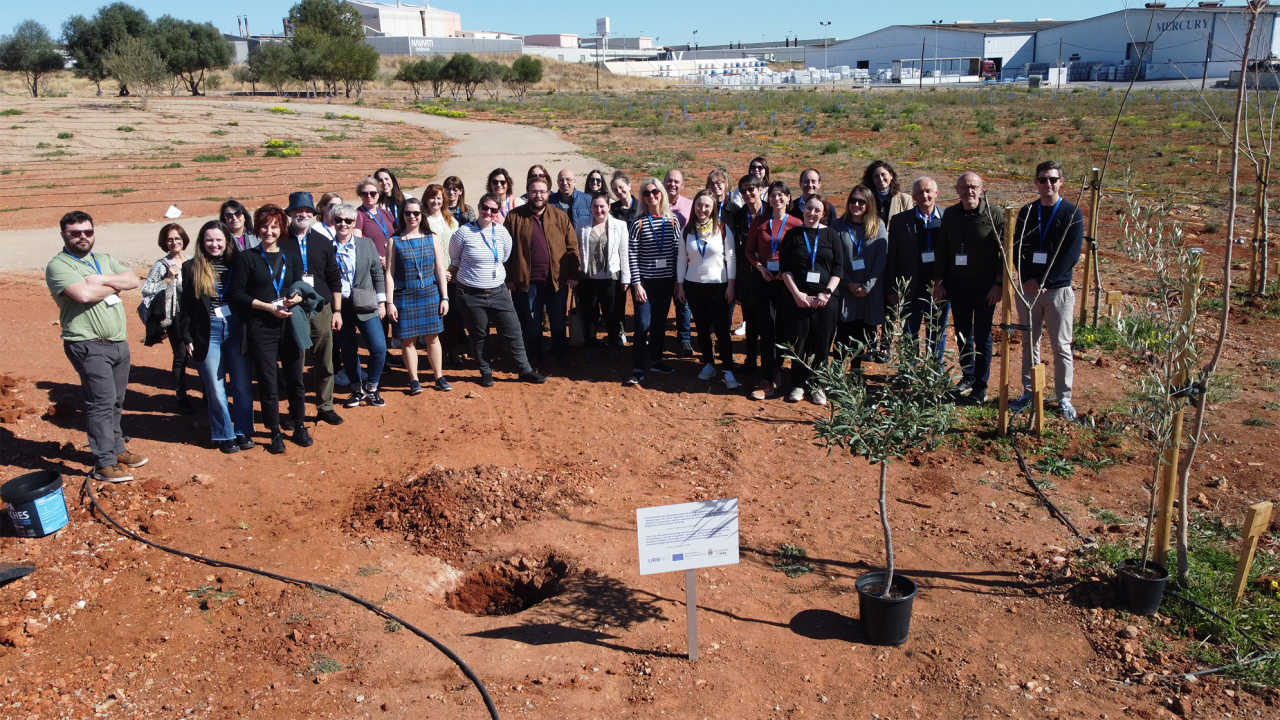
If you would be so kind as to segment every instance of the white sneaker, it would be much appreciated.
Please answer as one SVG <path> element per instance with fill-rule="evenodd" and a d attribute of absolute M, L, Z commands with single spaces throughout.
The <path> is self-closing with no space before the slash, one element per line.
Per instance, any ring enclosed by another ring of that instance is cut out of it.
<path fill-rule="evenodd" d="M 740 386 L 731 371 L 724 371 L 723 376 L 724 383 L 726 388 L 731 390 L 736 389 Z"/>
<path fill-rule="evenodd" d="M 790 403 L 798 403 L 804 398 L 804 389 L 801 387 L 794 387 L 789 392 L 785 400 Z"/>
<path fill-rule="evenodd" d="M 712 380 L 716 375 L 716 370 L 712 364 L 706 364 L 698 376 L 698 379 L 705 381 Z"/>
<path fill-rule="evenodd" d="M 1025 391 L 1022 395 L 1015 399 L 1009 402 L 1009 408 L 1015 411 L 1019 411 L 1027 407 L 1031 403 L 1033 396 L 1031 392 Z"/>
<path fill-rule="evenodd" d="M 746 322 L 745 320 L 734 330 L 733 335 L 737 337 L 741 337 L 745 336 L 746 332 Z"/>
<path fill-rule="evenodd" d="M 827 399 L 823 390 L 819 389 L 811 390 L 810 397 L 811 401 L 814 405 L 823 406 L 827 403 Z"/>
<path fill-rule="evenodd" d="M 1076 410 L 1069 400 L 1064 399 L 1060 401 L 1060 408 L 1063 419 L 1069 422 L 1073 422 L 1077 420 L 1078 414 Z"/>

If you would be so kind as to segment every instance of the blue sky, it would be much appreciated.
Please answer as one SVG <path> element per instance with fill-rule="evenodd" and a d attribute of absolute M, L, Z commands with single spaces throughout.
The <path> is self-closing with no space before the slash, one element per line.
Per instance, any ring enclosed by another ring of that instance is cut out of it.
<path fill-rule="evenodd" d="M 758 2 L 754 0 L 689 3 L 681 0 L 649 0 L 645 2 L 550 2 L 535 0 L 437 0 L 432 6 L 461 13 L 463 29 L 507 31 L 520 34 L 569 33 L 585 36 L 595 32 L 594 18 L 610 15 L 613 31 L 618 35 L 659 37 L 662 44 L 682 44 L 693 40 L 692 30 L 697 29 L 699 43 L 752 42 L 797 34 L 804 39 L 825 36 L 820 20 L 833 22 L 828 33 L 844 40 L 891 24 L 924 24 L 934 20 L 992 21 L 996 19 L 1033 20 L 1043 16 L 1065 21 L 1080 19 L 1125 8 L 1124 0 L 1076 0 L 1070 3 L 1033 3 L 1022 0 L 988 0 L 974 4 L 944 0 L 912 0 L 903 3 L 838 0 L 806 0 L 802 2 Z M 237 15 L 248 15 L 252 32 L 281 31 L 281 19 L 296 0 L 223 0 L 208 2 L 161 0 L 135 0 L 131 3 L 155 17 L 168 13 L 185 19 L 212 22 L 223 31 L 235 33 Z M 90 15 L 106 3 L 99 0 L 61 0 L 27 5 L 13 0 L 4 18 L 15 25 L 23 19 L 36 19 L 57 36 L 64 20 L 74 14 Z M 8 33 L 13 28 L 0 25 L 0 33 Z M 420 6 L 422 0 L 405 3 Z M 1185 4 L 1174 0 L 1171 7 Z"/>

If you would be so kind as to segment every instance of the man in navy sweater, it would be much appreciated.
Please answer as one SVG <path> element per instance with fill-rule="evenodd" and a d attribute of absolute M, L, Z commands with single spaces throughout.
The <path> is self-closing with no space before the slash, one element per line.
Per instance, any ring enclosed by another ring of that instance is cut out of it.
<path fill-rule="evenodd" d="M 573 172 L 567 168 L 560 171 L 557 176 L 558 192 L 552 194 L 548 200 L 548 204 L 561 210 L 569 215 L 575 232 L 585 226 L 589 227 L 592 223 L 590 206 L 592 200 L 591 196 L 581 191 L 576 190 L 576 178 Z"/>
<path fill-rule="evenodd" d="M 1075 420 L 1077 413 L 1071 402 L 1073 375 L 1072 340 L 1075 295 L 1072 288 L 1073 270 L 1081 254 L 1084 223 L 1081 210 L 1060 196 L 1063 179 L 1063 166 L 1056 161 L 1044 161 L 1037 166 L 1035 176 L 1039 200 L 1023 207 L 1019 212 L 1015 233 L 1015 248 L 1018 256 L 1021 297 L 1016 301 L 1020 324 L 1031 326 L 1030 332 L 1024 331 L 1023 357 L 1022 361 L 1024 392 L 1012 405 L 1016 408 L 1024 407 L 1031 400 L 1031 368 L 1040 361 L 1041 332 L 1047 333 L 1054 353 L 1055 391 L 1064 420 Z"/>

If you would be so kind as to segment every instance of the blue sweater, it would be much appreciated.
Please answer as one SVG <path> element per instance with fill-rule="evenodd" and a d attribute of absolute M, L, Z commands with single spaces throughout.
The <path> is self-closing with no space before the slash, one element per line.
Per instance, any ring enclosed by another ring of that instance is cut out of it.
<path fill-rule="evenodd" d="M 551 206 L 558 208 L 568 214 L 572 222 L 575 232 L 579 231 L 583 227 L 588 227 L 592 226 L 591 205 L 592 197 L 582 191 L 574 190 L 570 200 L 566 202 L 558 191 L 550 194 L 548 202 Z"/>
<path fill-rule="evenodd" d="M 1021 282 L 1036 280 L 1042 288 L 1051 290 L 1070 286 L 1073 278 L 1073 270 L 1081 255 L 1084 226 L 1083 215 L 1080 209 L 1068 200 L 1061 199 L 1056 209 L 1042 206 L 1038 200 L 1025 206 L 1019 211 L 1015 233 L 1015 247 L 1019 257 L 1019 277 Z M 1044 237 L 1040 237 L 1042 223 L 1045 229 Z"/>

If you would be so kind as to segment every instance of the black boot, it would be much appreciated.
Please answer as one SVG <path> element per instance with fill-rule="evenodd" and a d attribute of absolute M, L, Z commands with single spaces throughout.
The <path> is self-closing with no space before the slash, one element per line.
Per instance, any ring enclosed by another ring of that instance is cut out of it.
<path fill-rule="evenodd" d="M 295 443 L 302 447 L 310 447 L 314 442 L 307 429 L 305 423 L 299 423 L 296 424 L 296 429 L 293 434 L 292 438 Z"/>
<path fill-rule="evenodd" d="M 267 449 L 270 454 L 283 454 L 285 451 L 284 438 L 281 430 L 278 426 L 271 429 L 271 440 Z"/>

